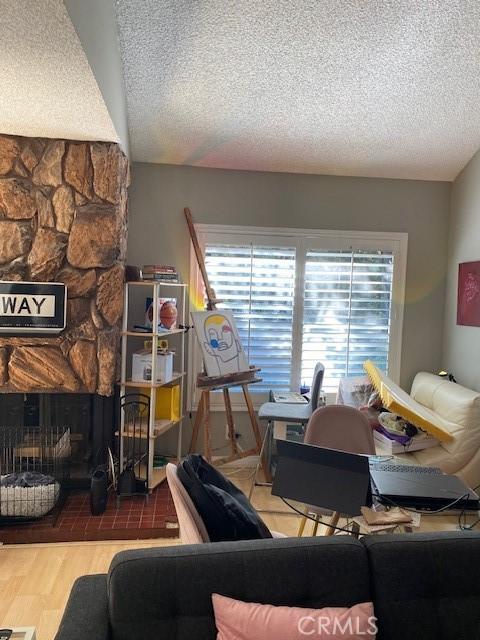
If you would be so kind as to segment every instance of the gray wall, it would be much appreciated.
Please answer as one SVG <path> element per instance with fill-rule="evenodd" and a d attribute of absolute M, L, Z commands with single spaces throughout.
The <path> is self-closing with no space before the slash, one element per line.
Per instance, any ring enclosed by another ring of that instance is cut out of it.
<path fill-rule="evenodd" d="M 443 362 L 442 367 L 453 372 L 458 381 L 468 387 L 480 391 L 480 328 L 456 325 L 458 270 L 459 263 L 480 260 L 480 152 L 477 152 L 452 185 L 451 207 L 449 231 L 448 272 L 445 311 Z"/>
<path fill-rule="evenodd" d="M 447 239 L 450 187 L 448 183 L 237 171 L 177 166 L 134 163 L 132 169 L 132 184 L 129 191 L 129 223 L 128 260 L 130 264 L 159 263 L 175 264 L 184 280 L 188 280 L 190 243 L 182 208 L 189 205 L 196 222 L 224 224 L 353 230 L 398 231 L 409 233 L 409 240 L 401 381 L 403 387 L 409 389 L 413 377 L 418 370 L 436 371 L 440 367 L 445 286 Z M 222 412 L 212 415 L 213 449 L 225 447 L 225 420 Z M 253 445 L 246 414 L 236 415 L 236 428 L 242 435 L 241 446 L 248 448 Z M 170 431 L 162 440 L 161 449 L 165 454 L 175 452 L 174 434 Z M 191 418 L 184 423 L 185 446 L 191 432 Z"/>
<path fill-rule="evenodd" d="M 82 45 L 118 135 L 123 150 L 129 157 L 129 141 L 127 121 L 127 113 L 123 73 L 118 39 L 116 15 L 113 0 L 63 0 Z"/>
<path fill-rule="evenodd" d="M 417 370 L 438 370 L 441 361 L 450 183 L 236 171 L 165 165 L 134 163 L 130 192 L 128 261 L 140 265 L 148 261 L 176 264 L 184 279 L 188 279 L 189 261 L 189 239 L 183 216 L 183 206 L 190 206 L 196 222 L 224 224 L 353 230 L 392 231 L 408 232 L 409 240 L 401 381 L 407 389 Z"/>

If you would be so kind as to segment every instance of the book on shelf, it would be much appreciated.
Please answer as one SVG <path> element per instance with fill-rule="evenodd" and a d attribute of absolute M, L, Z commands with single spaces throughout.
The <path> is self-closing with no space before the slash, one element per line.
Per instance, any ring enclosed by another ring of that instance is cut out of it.
<path fill-rule="evenodd" d="M 143 281 L 149 282 L 168 283 L 175 284 L 179 284 L 179 280 L 178 277 L 173 277 L 171 278 L 159 276 L 154 276 L 156 277 L 143 277 Z"/>
<path fill-rule="evenodd" d="M 142 269 L 142 274 L 176 274 L 177 272 L 176 268 L 167 266 L 163 266 L 145 265 Z"/>
<path fill-rule="evenodd" d="M 156 282 L 179 283 L 178 273 L 175 267 L 167 265 L 144 265 L 142 269 L 142 279 L 148 281 Z"/>
<path fill-rule="evenodd" d="M 144 272 L 143 275 L 144 278 L 152 278 L 161 277 L 170 278 L 174 278 L 178 277 L 178 273 L 176 272 L 165 272 L 167 273 L 159 272 Z"/>
<path fill-rule="evenodd" d="M 176 268 L 174 266 L 166 265 L 144 265 L 143 268 L 144 271 L 159 271 L 172 272 L 176 272 Z"/>

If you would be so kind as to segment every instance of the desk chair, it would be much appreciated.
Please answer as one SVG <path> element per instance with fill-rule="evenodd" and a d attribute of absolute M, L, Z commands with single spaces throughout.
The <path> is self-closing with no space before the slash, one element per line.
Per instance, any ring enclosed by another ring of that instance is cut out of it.
<path fill-rule="evenodd" d="M 307 426 L 304 443 L 351 453 L 371 455 L 375 455 L 375 445 L 371 426 L 365 415 L 357 409 L 344 405 L 333 405 L 319 408 L 312 414 Z M 316 521 L 314 527 L 313 536 L 317 533 L 320 516 L 328 514 L 332 516 L 325 535 L 332 535 L 340 517 L 340 512 L 333 512 L 313 506 L 307 506 L 304 514 L 313 513 Z M 307 519 L 305 514 L 300 525 L 298 535 L 302 537 Z"/>
<path fill-rule="evenodd" d="M 166 472 L 167 482 L 171 493 L 178 519 L 180 537 L 183 544 L 197 544 L 210 542 L 209 536 L 204 523 L 193 502 L 184 487 L 178 476 L 177 467 L 174 463 L 168 463 L 166 467 Z M 279 532 L 271 531 L 272 538 L 282 538 L 287 536 Z"/>
<path fill-rule="evenodd" d="M 306 425 L 312 414 L 318 407 L 320 393 L 323 381 L 325 369 L 324 365 L 318 362 L 315 366 L 310 393 L 310 399 L 308 403 L 302 404 L 295 404 L 268 402 L 262 404 L 258 412 L 258 416 L 259 420 L 267 421 L 267 425 L 259 457 L 248 496 L 251 502 L 255 486 L 271 486 L 270 478 L 267 478 L 267 482 L 261 483 L 257 483 L 257 476 L 265 451 L 266 444 L 270 439 L 272 435 L 273 425 L 274 421 L 287 422 L 290 424 L 295 424 Z"/>

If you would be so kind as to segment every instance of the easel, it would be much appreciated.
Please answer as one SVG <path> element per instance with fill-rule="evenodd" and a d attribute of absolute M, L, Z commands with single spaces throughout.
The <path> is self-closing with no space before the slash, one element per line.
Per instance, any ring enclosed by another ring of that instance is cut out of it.
<path fill-rule="evenodd" d="M 254 455 L 260 455 L 262 444 L 260 432 L 248 386 L 261 381 L 255 374 L 261 370 L 252 366 L 249 371 L 214 377 L 199 374 L 197 378 L 197 388 L 202 391 L 197 409 L 189 450 L 189 453 L 195 452 L 200 429 L 203 423 L 204 431 L 204 455 L 208 462 L 212 462 L 210 419 L 210 392 L 221 390 L 223 394 L 228 430 L 228 439 L 231 451 L 231 455 L 215 460 L 215 464 L 223 464 Z M 255 447 L 246 451 L 241 451 L 238 446 L 235 431 L 234 420 L 229 389 L 241 385 L 251 424 L 252 431 L 255 439 Z M 184 212 L 198 264 L 203 280 L 207 297 L 207 311 L 215 310 L 217 303 L 222 301 L 216 299 L 215 293 L 210 285 L 203 257 L 189 208 L 185 208 Z M 265 475 L 269 477 L 269 471 L 262 460 L 262 465 Z"/>

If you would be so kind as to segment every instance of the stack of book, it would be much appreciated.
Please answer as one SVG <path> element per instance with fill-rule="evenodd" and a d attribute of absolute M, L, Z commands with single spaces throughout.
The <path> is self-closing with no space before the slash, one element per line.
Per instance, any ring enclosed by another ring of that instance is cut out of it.
<path fill-rule="evenodd" d="M 417 451 L 438 446 L 439 442 L 436 438 L 420 430 L 419 430 L 418 434 L 410 438 L 405 438 L 405 442 L 399 442 L 394 436 L 390 436 L 385 430 L 381 431 L 374 429 L 373 434 L 374 438 L 381 448 L 382 452 L 389 454 L 403 453 Z"/>
<path fill-rule="evenodd" d="M 144 265 L 142 269 L 142 279 L 150 281 L 178 283 L 179 281 L 178 274 L 175 267 L 166 265 Z"/>

